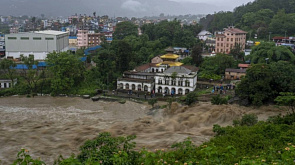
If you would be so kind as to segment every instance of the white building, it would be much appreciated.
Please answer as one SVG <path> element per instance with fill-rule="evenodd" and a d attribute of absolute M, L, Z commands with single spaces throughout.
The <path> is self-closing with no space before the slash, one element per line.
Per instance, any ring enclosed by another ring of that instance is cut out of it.
<path fill-rule="evenodd" d="M 57 52 L 63 52 L 68 50 L 69 44 L 69 34 L 66 32 L 48 30 L 46 31 L 39 31 L 22 33 L 12 34 L 5 35 L 6 54 L 6 58 L 18 59 L 22 53 L 25 56 L 34 55 L 35 60 L 45 60 L 45 57 L 46 59 L 48 53 Z"/>
<path fill-rule="evenodd" d="M 193 66 L 174 66 L 169 68 L 162 73 L 157 73 L 155 77 L 155 89 L 156 93 L 164 93 L 168 95 L 170 94 L 177 95 L 184 95 L 194 91 L 196 89 L 197 83 L 197 76 L 198 68 Z"/>
<path fill-rule="evenodd" d="M 201 40 L 206 41 L 208 37 L 209 38 L 212 37 L 212 33 L 211 33 L 208 31 L 204 30 L 202 31 L 198 34 L 198 38 Z"/>
<path fill-rule="evenodd" d="M 0 89 L 2 89 L 11 88 L 12 86 L 12 81 L 8 79 L 0 79 Z M 17 79 L 14 79 L 14 85 L 18 84 L 17 83 Z"/>

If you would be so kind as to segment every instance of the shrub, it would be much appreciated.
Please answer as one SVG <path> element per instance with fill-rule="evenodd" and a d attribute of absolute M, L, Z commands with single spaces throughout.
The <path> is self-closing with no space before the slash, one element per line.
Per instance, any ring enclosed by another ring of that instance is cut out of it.
<path fill-rule="evenodd" d="M 188 94 L 187 94 L 185 99 L 185 103 L 186 105 L 190 105 L 198 100 L 198 96 L 196 92 L 192 92 Z"/>
<path fill-rule="evenodd" d="M 153 108 L 155 103 L 156 104 L 157 103 L 157 99 L 149 99 L 148 101 L 148 105 L 149 103 Z"/>
<path fill-rule="evenodd" d="M 211 100 L 211 102 L 213 105 L 217 105 L 228 104 L 228 99 L 227 98 L 223 98 L 219 95 L 215 95 L 217 96 L 213 96 Z"/>

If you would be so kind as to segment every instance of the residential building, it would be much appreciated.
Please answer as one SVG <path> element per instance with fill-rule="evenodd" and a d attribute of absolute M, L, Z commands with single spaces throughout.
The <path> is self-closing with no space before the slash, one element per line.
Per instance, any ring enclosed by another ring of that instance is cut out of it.
<path fill-rule="evenodd" d="M 208 37 L 209 38 L 212 37 L 212 33 L 208 32 L 210 31 L 202 30 L 198 35 L 197 37 L 201 40 L 206 41 Z"/>
<path fill-rule="evenodd" d="M 2 89 L 11 88 L 12 86 L 12 80 L 8 79 L 0 79 L 0 91 Z M 14 79 L 14 83 L 13 81 L 14 85 L 16 85 L 17 81 L 17 79 Z"/>
<path fill-rule="evenodd" d="M 47 31 L 43 31 L 27 32 L 23 33 L 9 34 L 5 35 L 6 58 L 17 59 L 19 59 L 21 54 L 25 56 L 34 55 L 35 60 L 44 60 L 47 56 L 47 54 L 55 51 L 56 52 L 60 52 L 67 51 L 69 46 L 69 40 L 68 38 L 69 36 L 67 32 L 54 31 L 50 30 L 45 30 Z"/>
<path fill-rule="evenodd" d="M 0 58 L 5 56 L 5 35 L 4 34 L 0 34 Z"/>
<path fill-rule="evenodd" d="M 77 40 L 78 44 L 77 44 L 79 48 L 84 47 L 91 47 L 100 45 L 101 41 L 101 38 L 102 34 L 100 33 L 95 33 L 94 31 L 84 30 L 78 30 Z"/>
<path fill-rule="evenodd" d="M 100 39 L 102 35 L 99 33 L 88 33 L 88 47 L 90 47 L 100 45 L 101 41 L 101 39 Z"/>
<path fill-rule="evenodd" d="M 240 80 L 242 76 L 245 76 L 246 74 L 246 69 L 226 69 L 225 72 L 225 79 L 228 80 Z"/>
<path fill-rule="evenodd" d="M 88 30 L 78 30 L 77 38 L 78 46 L 79 48 L 84 47 L 88 47 Z"/>
<path fill-rule="evenodd" d="M 243 51 L 245 50 L 246 40 L 246 36 L 247 32 L 243 31 L 232 26 L 229 27 L 224 29 L 224 31 L 220 33 L 217 33 L 216 36 L 215 52 L 218 53 L 224 53 L 229 54 L 231 49 L 232 49 L 237 45 L 239 45 L 241 47 L 241 51 Z"/>

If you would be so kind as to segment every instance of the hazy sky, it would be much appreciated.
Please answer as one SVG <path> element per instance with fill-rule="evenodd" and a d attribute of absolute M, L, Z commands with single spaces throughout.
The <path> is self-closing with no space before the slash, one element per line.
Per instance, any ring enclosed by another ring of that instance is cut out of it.
<path fill-rule="evenodd" d="M 45 14 L 45 16 L 67 16 L 75 14 L 84 14 L 91 15 L 95 11 L 99 15 L 123 16 L 132 17 L 139 17 L 157 15 L 161 13 L 168 15 L 201 14 L 207 14 L 216 12 L 221 11 L 232 11 L 236 7 L 240 5 L 245 4 L 254 0 L 1 0 L 0 9 L 0 15 L 14 15 L 16 16 L 23 15 L 40 16 L 41 14 Z"/>

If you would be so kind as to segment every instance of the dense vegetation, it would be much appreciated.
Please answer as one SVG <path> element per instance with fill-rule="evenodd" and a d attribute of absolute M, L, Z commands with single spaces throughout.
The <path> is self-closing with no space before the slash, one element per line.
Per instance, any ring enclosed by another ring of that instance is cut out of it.
<path fill-rule="evenodd" d="M 270 32 L 274 36 L 286 36 L 284 35 L 291 36 L 295 34 L 295 2 L 292 0 L 279 1 L 273 0 L 255 0 L 254 2 L 250 2 L 245 5 L 240 6 L 235 8 L 233 12 L 219 12 L 212 15 L 208 15 L 199 22 L 207 29 L 213 32 L 217 30 L 221 30 L 225 27 L 230 25 L 234 25 L 237 27 L 249 32 L 248 37 L 253 39 L 255 33 L 261 39 L 268 39 Z"/>
<path fill-rule="evenodd" d="M 158 164 L 188 164 L 192 165 L 203 164 L 218 164 L 222 165 L 235 164 L 242 164 L 246 165 L 255 164 L 293 164 L 295 153 L 295 124 L 295 114 L 290 114 L 284 117 L 280 116 L 272 117 L 265 122 L 257 122 L 257 116 L 249 114 L 234 122 L 234 126 L 222 127 L 218 125 L 214 125 L 213 130 L 217 135 L 209 141 L 199 146 L 194 145 L 192 141 L 188 139 L 183 142 L 174 144 L 169 150 L 159 149 L 154 151 L 150 151 L 144 148 L 140 150 L 135 149 L 136 144 L 132 140 L 136 139 L 134 135 L 125 137 L 113 137 L 108 133 L 100 133 L 95 139 L 86 141 L 80 148 L 80 152 L 77 156 L 73 155 L 68 158 L 61 157 L 54 163 L 60 165 L 73 164 L 77 165 L 88 164 L 116 164 L 120 165 L 127 164 L 145 164 L 149 165 Z M 13 164 L 25 164 L 40 165 L 45 163 L 38 159 L 34 159 L 29 155 L 27 150 L 23 149 L 17 156 L 18 159 Z"/>

